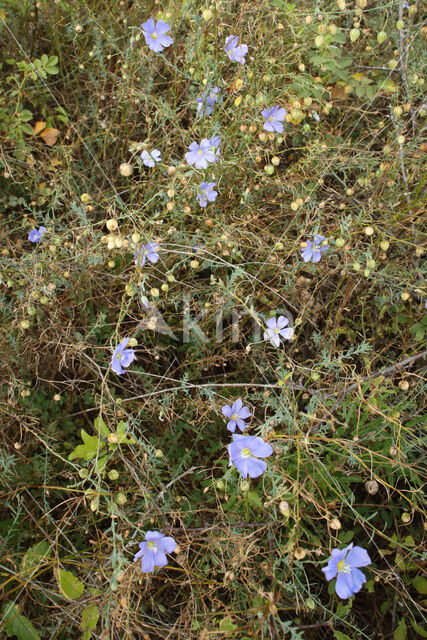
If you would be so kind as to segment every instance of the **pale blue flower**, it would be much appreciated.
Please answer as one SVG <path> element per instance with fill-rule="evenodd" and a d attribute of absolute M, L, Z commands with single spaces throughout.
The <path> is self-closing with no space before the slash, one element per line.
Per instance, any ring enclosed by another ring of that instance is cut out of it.
<path fill-rule="evenodd" d="M 248 477 L 255 478 L 261 475 L 268 466 L 264 461 L 259 459 L 270 456 L 273 452 L 273 448 L 260 437 L 252 436 L 246 436 L 238 434 L 233 434 L 233 442 L 228 446 L 228 450 L 230 458 L 229 466 L 234 464 L 244 479 Z"/>
<path fill-rule="evenodd" d="M 46 232 L 46 227 L 42 226 L 38 229 L 34 228 L 29 232 L 28 239 L 30 242 L 37 243 L 41 240 Z"/>
<path fill-rule="evenodd" d="M 170 30 L 170 26 L 167 23 L 160 19 L 155 23 L 154 19 L 151 18 L 141 25 L 146 42 L 150 49 L 155 52 L 162 52 L 163 49 L 173 44 L 173 39 L 169 36 L 165 34 Z"/>
<path fill-rule="evenodd" d="M 266 131 L 272 132 L 283 133 L 283 126 L 282 121 L 284 121 L 287 111 L 283 108 L 278 105 L 269 109 L 264 109 L 261 113 L 265 119 L 263 127 Z"/>
<path fill-rule="evenodd" d="M 220 154 L 220 149 L 221 141 L 220 136 L 214 136 L 209 139 L 211 153 L 212 151 L 215 155 L 214 163 L 219 158 Z"/>
<path fill-rule="evenodd" d="M 199 189 L 196 198 L 198 200 L 201 207 L 206 207 L 209 202 L 214 202 L 218 194 L 214 189 L 217 183 L 213 182 L 211 183 L 203 182 L 199 185 Z"/>
<path fill-rule="evenodd" d="M 222 412 L 225 417 L 229 418 L 229 422 L 227 424 L 227 429 L 233 433 L 235 432 L 237 426 L 242 432 L 247 427 L 245 420 L 246 419 L 252 416 L 251 412 L 247 406 L 243 406 L 243 401 L 239 398 L 231 405 L 226 405 L 222 407 Z"/>
<path fill-rule="evenodd" d="M 148 573 L 153 572 L 156 567 L 162 567 L 166 566 L 168 562 L 166 553 L 170 554 L 176 550 L 177 544 L 173 538 L 169 536 L 165 536 L 157 531 L 147 531 L 145 537 L 145 541 L 140 543 L 139 544 L 140 549 L 134 557 L 134 562 L 141 558 L 141 567 L 143 572 Z"/>
<path fill-rule="evenodd" d="M 201 117 L 206 115 L 210 115 L 213 111 L 214 104 L 220 101 L 220 88 L 216 86 L 210 90 L 206 90 L 201 97 L 197 98 L 197 111 Z"/>
<path fill-rule="evenodd" d="M 161 152 L 157 149 L 152 150 L 154 151 L 148 152 L 147 150 L 143 150 L 140 156 L 142 160 L 144 165 L 150 167 L 154 167 L 161 159 Z"/>
<path fill-rule="evenodd" d="M 353 543 L 342 550 L 336 549 L 332 550 L 332 555 L 326 567 L 322 568 L 326 578 L 329 581 L 338 576 L 337 579 L 335 589 L 338 596 L 343 599 L 350 598 L 361 589 L 366 580 L 365 574 L 358 569 L 367 566 L 372 563 L 366 550 L 358 546 L 353 547 Z"/>
<path fill-rule="evenodd" d="M 301 255 L 305 263 L 310 261 L 310 260 L 314 263 L 318 263 L 320 260 L 323 252 L 327 251 L 330 248 L 324 236 L 317 234 L 314 239 L 313 243 L 309 240 L 306 241 L 304 246 L 301 251 Z"/>
<path fill-rule="evenodd" d="M 248 48 L 246 44 L 238 45 L 239 37 L 234 35 L 226 37 L 225 46 L 225 50 L 230 60 L 245 64 L 245 57 L 248 51 Z"/>
<path fill-rule="evenodd" d="M 212 145 L 211 141 L 207 139 L 203 139 L 200 143 L 200 145 L 196 142 L 191 143 L 188 147 L 189 151 L 184 155 L 189 165 L 194 165 L 198 169 L 206 169 L 209 163 L 214 163 L 216 160 L 215 149 L 212 149 Z"/>
<path fill-rule="evenodd" d="M 150 242 L 145 245 L 138 245 L 135 249 L 134 255 L 135 261 L 136 266 L 144 266 L 147 258 L 153 264 L 157 263 L 159 256 L 157 252 L 159 245 Z"/>
<path fill-rule="evenodd" d="M 126 338 L 118 344 L 113 353 L 111 361 L 111 367 L 116 374 L 120 375 L 126 372 L 123 367 L 128 367 L 132 362 L 135 358 L 135 351 L 132 349 L 126 349 L 126 347 L 130 339 L 131 338 Z"/>
<path fill-rule="evenodd" d="M 294 330 L 290 327 L 286 328 L 289 323 L 289 319 L 283 315 L 278 318 L 273 317 L 268 320 L 266 324 L 267 328 L 264 332 L 264 340 L 269 340 L 272 345 L 276 347 L 279 347 L 281 343 L 280 337 L 286 340 L 291 340 L 294 334 Z"/>

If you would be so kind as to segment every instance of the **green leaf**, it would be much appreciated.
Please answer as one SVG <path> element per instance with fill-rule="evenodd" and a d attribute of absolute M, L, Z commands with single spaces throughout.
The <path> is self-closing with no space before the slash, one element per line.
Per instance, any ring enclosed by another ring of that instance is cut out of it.
<path fill-rule="evenodd" d="M 5 629 L 8 637 L 16 636 L 20 640 L 41 640 L 37 631 L 28 618 L 24 616 L 20 615 L 20 611 L 18 607 L 12 603 L 6 603 L 2 610 Z"/>
<path fill-rule="evenodd" d="M 218 628 L 222 631 L 233 631 L 237 629 L 237 625 L 233 623 L 232 619 L 228 618 L 224 618 L 220 623 Z"/>
<path fill-rule="evenodd" d="M 341 31 L 337 31 L 332 37 L 332 40 L 335 42 L 343 44 L 346 42 L 346 38 L 345 34 Z"/>
<path fill-rule="evenodd" d="M 84 584 L 77 579 L 74 574 L 68 571 L 62 569 L 58 571 L 57 579 L 59 588 L 61 592 L 67 599 L 72 600 L 77 599 L 83 594 L 84 588 Z"/>
<path fill-rule="evenodd" d="M 27 122 L 33 118 L 33 114 L 28 110 L 24 109 L 18 113 L 19 117 L 22 122 Z"/>
<path fill-rule="evenodd" d="M 405 620 L 406 619 L 402 618 L 394 632 L 393 637 L 394 640 L 406 640 L 407 636 L 407 629 L 406 625 Z"/>
<path fill-rule="evenodd" d="M 341 632 L 337 630 L 334 631 L 334 636 L 335 640 L 351 640 L 351 639 L 348 635 Z"/>
<path fill-rule="evenodd" d="M 84 443 L 83 445 L 78 445 L 69 455 L 69 460 L 72 460 L 76 458 L 82 458 L 87 461 L 93 459 L 97 454 L 99 450 L 103 445 L 96 436 L 90 436 L 83 428 L 81 431 L 81 436 Z"/>
<path fill-rule="evenodd" d="M 83 632 L 82 640 L 89 640 L 92 636 L 92 631 L 95 630 L 99 617 L 99 612 L 97 606 L 93 605 L 89 605 L 82 611 L 81 629 Z"/>
<path fill-rule="evenodd" d="M 411 619 L 411 623 L 413 628 L 418 635 L 423 638 L 427 638 L 427 631 L 422 627 L 416 623 L 412 620 Z"/>
<path fill-rule="evenodd" d="M 95 466 L 97 474 L 101 474 L 104 470 L 106 466 L 108 460 L 108 456 L 106 455 L 97 459 Z"/>
<path fill-rule="evenodd" d="M 257 493 L 253 492 L 248 492 L 247 494 L 247 498 L 250 505 L 259 510 L 264 510 L 263 502 L 260 498 Z"/>
<path fill-rule="evenodd" d="M 46 541 L 42 541 L 35 544 L 28 549 L 25 553 L 22 559 L 21 566 L 21 570 L 34 570 L 38 568 L 43 564 L 47 563 L 50 557 L 50 544 Z"/>
<path fill-rule="evenodd" d="M 427 595 L 427 579 L 422 576 L 418 576 L 413 579 L 412 584 L 417 591 L 421 594 L 423 595 Z"/>
<path fill-rule="evenodd" d="M 96 432 L 106 437 L 108 437 L 109 433 L 109 431 L 102 417 L 98 416 L 94 421 L 94 425 Z M 59 120 L 59 115 L 58 118 Z"/>

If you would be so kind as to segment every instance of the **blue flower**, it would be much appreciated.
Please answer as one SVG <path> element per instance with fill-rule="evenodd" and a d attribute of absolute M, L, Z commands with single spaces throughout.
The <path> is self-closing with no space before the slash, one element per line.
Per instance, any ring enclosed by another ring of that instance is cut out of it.
<path fill-rule="evenodd" d="M 264 332 L 264 340 L 269 340 L 272 345 L 279 348 L 281 341 L 280 336 L 286 340 L 292 339 L 294 332 L 293 328 L 285 328 L 289 323 L 289 319 L 284 316 L 280 316 L 277 320 L 274 316 L 268 320 L 266 324 L 267 328 Z"/>
<path fill-rule="evenodd" d="M 145 265 L 146 259 L 148 259 L 151 263 L 155 264 L 159 259 L 159 255 L 157 252 L 159 245 L 150 242 L 145 245 L 138 245 L 135 249 L 134 256 L 136 265 L 141 267 Z"/>
<path fill-rule="evenodd" d="M 330 581 L 338 575 L 335 588 L 337 594 L 340 598 L 345 599 L 350 598 L 361 589 L 366 580 L 365 574 L 358 569 L 367 566 L 372 563 L 366 550 L 358 546 L 353 547 L 353 543 L 342 550 L 334 549 L 327 566 L 322 569 L 327 580 Z"/>
<path fill-rule="evenodd" d="M 29 232 L 28 239 L 31 242 L 36 243 L 40 241 L 46 232 L 46 227 L 42 226 L 38 229 L 34 228 Z"/>
<path fill-rule="evenodd" d="M 131 338 L 126 338 L 118 344 L 113 353 L 111 361 L 111 366 L 114 372 L 119 375 L 125 373 L 124 367 L 128 367 L 132 362 L 135 358 L 135 353 L 133 349 L 126 349 L 126 347 L 130 339 Z"/>
<path fill-rule="evenodd" d="M 317 112 L 315 111 L 312 112 L 313 118 L 314 118 L 316 122 L 320 122 L 320 118 Z"/>
<path fill-rule="evenodd" d="M 238 45 L 239 37 L 234 35 L 226 37 L 225 46 L 225 50 L 230 60 L 245 64 L 245 56 L 248 52 L 248 48 L 246 44 Z"/>
<path fill-rule="evenodd" d="M 134 557 L 134 562 L 141 558 L 141 567 L 143 572 L 148 573 L 153 572 L 155 567 L 164 567 L 168 564 L 166 553 L 170 554 L 176 550 L 177 544 L 173 538 L 162 534 L 156 531 L 147 531 L 145 537 L 145 541 L 140 543 L 139 544 L 140 549 Z"/>
<path fill-rule="evenodd" d="M 198 169 L 206 169 L 209 163 L 214 163 L 216 160 L 215 149 L 212 150 L 212 142 L 207 139 L 203 139 L 200 143 L 194 142 L 187 147 L 190 150 L 184 155 L 189 165 L 194 165 Z"/>
<path fill-rule="evenodd" d="M 154 151 L 149 152 L 146 150 L 142 151 L 140 155 L 144 165 L 150 167 L 154 167 L 161 159 L 161 154 L 159 150 L 157 149 L 152 150 Z"/>
<path fill-rule="evenodd" d="M 248 477 L 255 478 L 261 475 L 268 466 L 264 461 L 259 459 L 270 456 L 273 452 L 272 447 L 261 438 L 254 436 L 246 436 L 238 434 L 233 434 L 233 442 L 228 446 L 228 450 L 230 458 L 229 466 L 234 464 L 244 479 Z"/>
<path fill-rule="evenodd" d="M 304 244 L 301 253 L 304 262 L 309 262 L 310 260 L 314 263 L 318 263 L 320 260 L 323 252 L 327 251 L 330 248 L 324 236 L 317 234 L 314 239 L 314 244 L 308 239 Z"/>
<path fill-rule="evenodd" d="M 167 23 L 160 19 L 155 23 L 153 18 L 151 18 L 141 25 L 146 42 L 150 49 L 155 52 L 162 52 L 163 49 L 173 44 L 173 39 L 169 36 L 165 34 L 170 30 L 170 26 Z"/>
<path fill-rule="evenodd" d="M 210 115 L 213 111 L 214 104 L 220 101 L 220 94 L 219 96 L 220 88 L 216 86 L 210 90 L 206 90 L 201 97 L 197 98 L 197 111 L 201 117 L 206 115 Z"/>
<path fill-rule="evenodd" d="M 214 136 L 209 139 L 210 147 L 211 152 L 215 154 L 215 157 L 214 162 L 217 162 L 216 161 L 220 155 L 220 149 L 221 141 L 220 136 Z"/>
<path fill-rule="evenodd" d="M 252 415 L 248 407 L 243 405 L 243 401 L 239 398 L 231 405 L 226 405 L 222 407 L 222 412 L 224 416 L 230 419 L 227 425 L 227 429 L 233 433 L 235 432 L 237 426 L 242 432 L 246 428 L 246 424 L 244 420 L 248 418 Z"/>
<path fill-rule="evenodd" d="M 264 109 L 261 113 L 265 119 L 265 122 L 263 128 L 267 131 L 272 132 L 283 133 L 283 126 L 282 122 L 285 118 L 287 111 L 283 108 L 278 105 L 269 109 Z"/>
<path fill-rule="evenodd" d="M 218 194 L 214 189 L 216 182 L 209 183 L 205 182 L 201 182 L 196 198 L 198 200 L 201 207 L 206 207 L 209 202 L 214 202 Z"/>

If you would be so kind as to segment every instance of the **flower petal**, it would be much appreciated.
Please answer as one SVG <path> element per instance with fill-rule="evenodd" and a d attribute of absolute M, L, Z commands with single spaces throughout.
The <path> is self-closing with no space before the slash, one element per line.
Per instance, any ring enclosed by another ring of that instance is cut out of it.
<path fill-rule="evenodd" d="M 255 478 L 260 476 L 267 468 L 267 464 L 262 460 L 255 458 L 251 457 L 246 459 L 247 463 L 247 468 L 248 474 L 251 478 Z"/>
<path fill-rule="evenodd" d="M 165 552 L 170 553 L 174 552 L 178 546 L 176 542 L 173 538 L 169 536 L 165 536 L 160 542 L 159 540 L 159 545 Z"/>
<path fill-rule="evenodd" d="M 262 438 L 258 437 L 254 437 L 252 441 L 247 443 L 247 447 L 253 455 L 259 457 L 263 458 L 272 455 L 273 451 L 271 445 L 265 442 Z"/>
<path fill-rule="evenodd" d="M 352 586 L 353 588 L 353 583 L 350 574 L 345 573 L 341 572 L 338 575 L 335 589 L 337 594 L 340 598 L 345 599 L 352 597 L 354 592 Z"/>
<path fill-rule="evenodd" d="M 233 408 L 228 405 L 224 405 L 221 410 L 223 415 L 226 417 L 231 418 L 232 413 L 233 413 L 232 409 Z"/>
<path fill-rule="evenodd" d="M 367 566 L 371 564 L 371 560 L 366 550 L 359 546 L 354 546 L 349 552 L 346 558 L 346 562 L 352 567 L 363 567 Z"/>
<path fill-rule="evenodd" d="M 147 551 L 141 560 L 141 567 L 143 572 L 148 573 L 153 572 L 155 564 L 154 563 L 154 555 L 151 551 Z"/>

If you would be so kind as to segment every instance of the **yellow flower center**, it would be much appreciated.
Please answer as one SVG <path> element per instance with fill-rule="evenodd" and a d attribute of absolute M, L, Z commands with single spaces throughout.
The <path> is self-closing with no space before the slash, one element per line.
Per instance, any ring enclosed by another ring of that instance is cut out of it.
<path fill-rule="evenodd" d="M 201 149 L 199 149 L 198 152 L 199 155 L 202 155 L 203 154 L 203 150 Z"/>
<path fill-rule="evenodd" d="M 268 119 L 268 121 L 272 122 L 273 121 L 273 117 L 271 116 L 269 116 Z"/>
<path fill-rule="evenodd" d="M 278 334 L 280 330 L 279 329 L 277 326 L 274 330 L 274 333 L 277 334 Z"/>
<path fill-rule="evenodd" d="M 241 457 L 243 458 L 247 458 L 251 456 L 251 453 L 249 449 L 247 448 L 243 448 L 241 452 Z"/>
<path fill-rule="evenodd" d="M 342 560 L 338 563 L 337 568 L 338 572 L 347 573 L 348 573 L 351 571 L 351 567 L 346 562 L 345 564 L 345 560 Z"/>
<path fill-rule="evenodd" d="M 153 32 L 151 37 L 153 38 L 151 39 L 157 39 L 158 36 L 157 33 Z"/>
<path fill-rule="evenodd" d="M 231 417 L 232 420 L 236 420 L 238 419 L 238 415 L 235 413 L 233 413 Z"/>
<path fill-rule="evenodd" d="M 147 545 L 148 549 L 153 552 L 156 553 L 158 549 L 154 541 L 149 541 Z"/>

